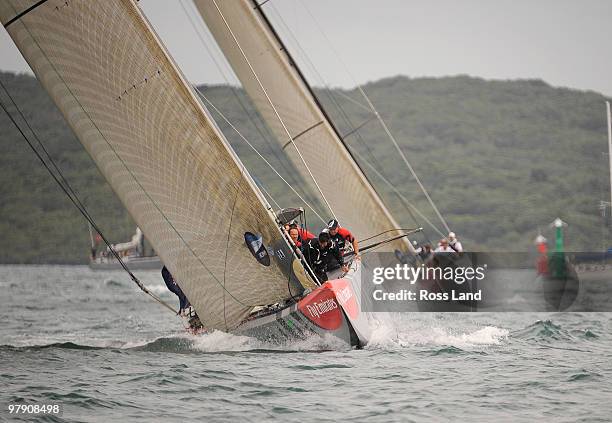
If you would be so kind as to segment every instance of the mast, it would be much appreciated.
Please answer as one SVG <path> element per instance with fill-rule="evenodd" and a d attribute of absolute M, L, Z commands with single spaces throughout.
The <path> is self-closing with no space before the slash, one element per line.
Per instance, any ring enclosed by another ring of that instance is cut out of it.
<path fill-rule="evenodd" d="M 610 176 L 610 195 L 611 215 L 612 213 L 612 115 L 610 103 L 609 101 L 606 101 L 607 113 L 608 135 L 609 158 Z"/>
<path fill-rule="evenodd" d="M 360 239 L 399 227 L 343 141 L 337 130 L 322 107 L 302 73 L 290 55 L 258 4 L 251 0 L 224 1 L 208 0 L 194 0 L 197 8 L 244 88 L 273 134 L 278 145 L 283 150 L 307 183 L 314 184 L 327 200 L 334 214 L 338 216 L 342 226 L 348 227 Z M 410 243 L 403 239 L 388 246 L 387 251 L 412 249 Z"/>

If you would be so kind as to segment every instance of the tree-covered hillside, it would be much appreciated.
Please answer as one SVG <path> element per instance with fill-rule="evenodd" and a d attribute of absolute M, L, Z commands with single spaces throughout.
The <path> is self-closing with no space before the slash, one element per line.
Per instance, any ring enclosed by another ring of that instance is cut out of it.
<path fill-rule="evenodd" d="M 598 207 L 600 200 L 609 200 L 609 181 L 604 97 L 600 94 L 552 87 L 541 81 L 489 81 L 461 76 L 437 79 L 396 77 L 369 83 L 364 87 L 449 224 L 469 249 L 522 251 L 530 248 L 539 226 L 546 233 L 548 223 L 558 216 L 568 222 L 568 248 L 576 250 L 601 249 L 608 237 Z M 0 115 L 0 163 L 3 171 L 0 175 L 0 235 L 4 241 L 0 247 L 0 263 L 77 263 L 86 261 L 89 242 L 87 224 L 54 182 L 5 115 Z M 133 232 L 134 224 L 77 140 L 48 96 L 32 76 L 0 72 L 0 76 L 34 129 L 107 236 L 117 242 L 127 240 Z M 437 227 L 441 225 L 379 124 L 373 119 L 356 90 L 316 91 L 342 135 L 363 124 L 359 131 L 346 137 L 346 142 L 402 226 L 415 226 L 414 221 L 397 196 L 369 167 L 374 165 L 408 201 L 415 204 Z M 301 181 L 271 140 L 271 136 L 240 89 L 223 86 L 203 86 L 200 90 L 278 170 L 298 187 Z M 284 207 L 298 201 L 218 114 L 213 113 L 219 125 L 254 176 Z M 439 236 L 419 219 L 418 225 L 425 226 L 429 239 Z M 0 92 L 0 99 L 6 106 L 9 100 Z"/>

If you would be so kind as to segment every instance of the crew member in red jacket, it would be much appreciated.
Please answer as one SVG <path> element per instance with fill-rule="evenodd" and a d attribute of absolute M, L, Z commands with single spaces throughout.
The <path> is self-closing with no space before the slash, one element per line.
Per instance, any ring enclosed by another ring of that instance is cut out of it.
<path fill-rule="evenodd" d="M 356 259 L 359 259 L 359 248 L 358 241 L 347 228 L 340 227 L 339 222 L 335 219 L 331 219 L 328 223 L 327 227 L 332 240 L 338 247 L 341 253 L 343 253 L 347 242 L 352 244 Z"/>

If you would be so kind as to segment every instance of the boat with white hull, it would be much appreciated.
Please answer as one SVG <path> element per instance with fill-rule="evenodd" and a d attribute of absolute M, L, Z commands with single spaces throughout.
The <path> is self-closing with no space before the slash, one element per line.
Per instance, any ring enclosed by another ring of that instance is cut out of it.
<path fill-rule="evenodd" d="M 158 256 L 125 256 L 120 259 L 132 270 L 161 270 L 163 264 Z M 123 268 L 117 259 L 112 256 L 102 256 L 89 260 L 89 267 L 93 270 L 123 270 Z"/>

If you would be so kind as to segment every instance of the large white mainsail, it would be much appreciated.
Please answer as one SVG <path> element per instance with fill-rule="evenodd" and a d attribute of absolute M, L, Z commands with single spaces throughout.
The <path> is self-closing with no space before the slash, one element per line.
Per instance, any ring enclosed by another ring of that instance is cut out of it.
<path fill-rule="evenodd" d="M 281 42 L 259 10 L 258 4 L 250 0 L 221 1 L 217 0 L 194 0 L 201 15 L 240 81 L 268 126 L 305 181 L 313 185 L 310 190 L 315 193 L 319 188 L 343 226 L 350 228 L 357 238 L 361 239 L 399 227 L 363 173 L 354 160 L 318 104 L 308 86 L 286 52 Z M 412 249 L 410 243 L 399 241 L 378 250 L 392 250 L 397 247 Z"/>
<path fill-rule="evenodd" d="M 46 1 L 7 0 L 0 2 L 0 19 L 19 49 L 74 131 L 131 215 L 180 284 L 207 328 L 230 329 L 236 327 L 255 305 L 269 304 L 289 297 L 287 277 L 274 259 L 269 266 L 259 263 L 245 244 L 245 233 L 262 235 L 265 245 L 287 248 L 281 233 L 263 204 L 261 195 L 235 155 L 164 49 L 136 4 L 132 0 Z"/>

